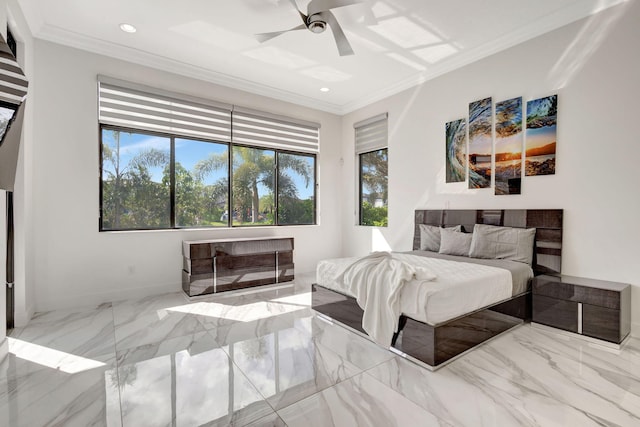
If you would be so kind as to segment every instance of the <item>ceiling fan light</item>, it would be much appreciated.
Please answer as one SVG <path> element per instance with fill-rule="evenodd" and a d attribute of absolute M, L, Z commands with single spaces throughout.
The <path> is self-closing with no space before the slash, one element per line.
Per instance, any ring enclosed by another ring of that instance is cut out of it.
<path fill-rule="evenodd" d="M 326 27 L 326 23 L 322 21 L 318 21 L 311 23 L 309 26 L 310 31 L 314 33 L 321 33 L 325 31 Z"/>
<path fill-rule="evenodd" d="M 308 18 L 308 23 L 307 28 L 312 32 L 318 34 L 324 32 L 326 28 L 327 24 L 320 16 L 316 15 L 313 15 Z"/>

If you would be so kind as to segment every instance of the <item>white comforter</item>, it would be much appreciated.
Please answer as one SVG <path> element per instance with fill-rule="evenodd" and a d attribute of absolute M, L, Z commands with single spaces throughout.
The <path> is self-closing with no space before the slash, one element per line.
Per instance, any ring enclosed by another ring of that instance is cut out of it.
<path fill-rule="evenodd" d="M 337 279 L 344 286 L 346 291 L 355 297 L 359 305 L 364 311 L 362 323 L 363 328 L 372 339 L 382 346 L 386 347 L 390 346 L 393 335 L 397 330 L 400 313 L 400 297 L 403 286 L 410 280 L 429 281 L 437 278 L 428 268 L 415 266 L 405 261 L 393 258 L 391 254 L 386 252 L 375 252 L 365 257 L 361 258 L 349 265 Z"/>
<path fill-rule="evenodd" d="M 391 300 L 396 304 L 399 299 L 399 312 L 422 322 L 435 325 L 506 299 L 512 297 L 512 279 L 510 271 L 505 269 L 482 265 L 419 256 L 401 253 L 391 253 L 392 259 L 407 263 L 414 267 L 428 271 L 436 277 L 432 280 L 413 278 L 394 288 L 395 292 Z M 360 258 L 342 258 L 321 261 L 317 268 L 317 283 L 327 288 L 355 297 L 354 290 L 346 286 L 342 277 L 349 267 L 357 263 Z M 390 282 L 376 279 L 376 272 L 370 271 L 370 280 L 378 287 L 383 284 L 388 287 Z M 395 320 L 389 323 L 395 331 L 398 315 Z M 365 273 L 361 271 L 360 276 L 365 278 Z M 388 315 L 380 315 L 380 320 Z M 395 307 L 390 308 L 395 313 Z M 380 310 L 387 311 L 386 307 Z M 380 307 L 379 300 L 376 305 Z"/>

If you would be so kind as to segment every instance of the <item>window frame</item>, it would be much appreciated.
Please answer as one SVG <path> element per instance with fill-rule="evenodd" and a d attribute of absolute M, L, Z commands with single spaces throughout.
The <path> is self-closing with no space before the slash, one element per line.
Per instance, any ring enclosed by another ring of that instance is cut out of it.
<path fill-rule="evenodd" d="M 99 167 L 99 207 L 98 224 L 99 232 L 154 231 L 201 229 L 212 230 L 220 229 L 305 226 L 318 225 L 317 206 L 317 196 L 318 190 L 317 173 L 318 167 L 317 162 L 318 158 L 317 153 L 299 152 L 289 150 L 257 146 L 241 143 L 234 143 L 230 141 L 221 141 L 147 130 L 101 123 L 98 123 Z M 104 215 L 103 196 L 104 189 L 103 170 L 103 130 L 110 130 L 114 131 L 163 137 L 170 139 L 170 226 L 165 228 L 129 228 L 105 229 L 103 222 Z M 226 226 L 176 226 L 176 189 L 175 166 L 175 139 L 184 139 L 197 142 L 212 143 L 228 146 L 228 179 L 227 204 L 230 208 Z M 246 147 L 252 149 L 274 151 L 274 202 L 275 208 L 273 224 L 255 225 L 233 225 L 232 205 L 233 197 L 233 147 Z M 278 220 L 278 182 L 279 172 L 278 157 L 280 153 L 313 158 L 313 222 L 302 224 L 280 224 Z"/>

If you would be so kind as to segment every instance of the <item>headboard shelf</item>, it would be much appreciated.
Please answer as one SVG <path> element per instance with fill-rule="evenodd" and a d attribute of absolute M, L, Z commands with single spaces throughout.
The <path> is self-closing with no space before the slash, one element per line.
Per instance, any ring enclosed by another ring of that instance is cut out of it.
<path fill-rule="evenodd" d="M 506 210 L 416 210 L 413 249 L 417 250 L 420 246 L 420 235 L 419 224 L 424 224 L 449 227 L 458 225 L 462 225 L 465 232 L 472 232 L 475 224 L 483 224 L 521 228 L 536 228 L 534 257 L 532 267 L 536 275 L 548 273 L 560 273 L 561 269 L 562 240 L 563 228 L 563 209 L 508 209 Z"/>

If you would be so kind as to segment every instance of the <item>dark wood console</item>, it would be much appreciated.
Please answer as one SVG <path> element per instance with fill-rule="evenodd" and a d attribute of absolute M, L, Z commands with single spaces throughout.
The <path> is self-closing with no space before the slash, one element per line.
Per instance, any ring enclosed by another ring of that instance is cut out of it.
<path fill-rule="evenodd" d="M 294 270 L 293 255 L 294 243 L 293 238 L 249 238 L 247 239 L 226 239 L 187 241 L 183 241 L 183 260 L 182 283 L 183 289 L 188 296 L 193 296 L 290 281 L 294 279 Z"/>
<path fill-rule="evenodd" d="M 538 323 L 614 343 L 619 345 L 630 332 L 631 294 L 631 287 L 627 284 L 562 275 L 541 275 L 534 278 L 532 285 L 532 321 Z"/>

